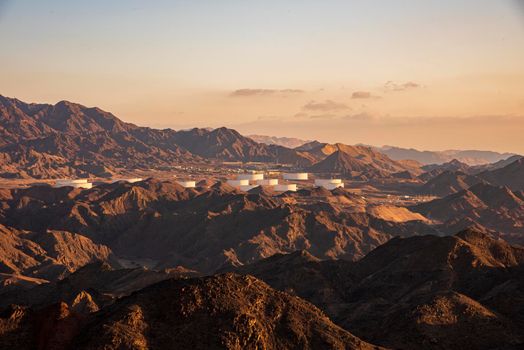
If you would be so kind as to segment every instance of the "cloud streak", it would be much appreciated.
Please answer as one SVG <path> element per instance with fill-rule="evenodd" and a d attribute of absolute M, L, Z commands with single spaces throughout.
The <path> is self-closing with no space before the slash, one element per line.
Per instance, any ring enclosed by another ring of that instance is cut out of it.
<path fill-rule="evenodd" d="M 379 99 L 382 97 L 374 95 L 370 92 L 366 91 L 356 91 L 355 93 L 354 91 L 351 98 L 354 99 Z"/>
<path fill-rule="evenodd" d="M 283 96 L 299 94 L 304 93 L 304 91 L 299 89 L 258 89 L 246 88 L 244 89 L 239 89 L 232 92 L 229 96 L 236 97 L 241 97 L 264 96 L 272 96 L 276 95 Z"/>
<path fill-rule="evenodd" d="M 336 115 L 330 114 L 318 114 L 320 115 L 315 115 L 309 116 L 309 119 L 316 120 L 329 120 L 336 119 L 337 117 Z"/>
<path fill-rule="evenodd" d="M 336 102 L 331 100 L 326 100 L 322 102 L 311 101 L 304 105 L 302 109 L 307 111 L 324 112 L 337 111 L 350 109 L 350 107 L 343 103 Z"/>
<path fill-rule="evenodd" d="M 357 113 L 359 114 L 354 114 L 342 116 L 341 119 L 347 121 L 371 121 L 375 119 L 373 115 L 366 113 Z"/>
<path fill-rule="evenodd" d="M 393 81 L 389 81 L 384 84 L 384 89 L 387 91 L 404 91 L 416 89 L 422 87 L 420 84 L 411 81 L 403 83 L 398 83 Z"/>

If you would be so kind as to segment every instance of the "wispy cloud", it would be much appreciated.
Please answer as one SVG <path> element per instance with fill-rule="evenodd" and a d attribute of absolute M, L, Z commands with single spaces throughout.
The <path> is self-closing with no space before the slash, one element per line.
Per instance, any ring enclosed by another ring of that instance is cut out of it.
<path fill-rule="evenodd" d="M 403 91 L 415 89 L 422 87 L 423 86 L 419 84 L 411 81 L 403 83 L 398 83 L 393 81 L 389 81 L 385 83 L 384 88 L 387 91 Z"/>
<path fill-rule="evenodd" d="M 346 110 L 350 109 L 350 107 L 343 103 L 336 102 L 331 100 L 326 100 L 322 102 L 311 101 L 307 103 L 307 104 L 303 106 L 303 110 L 310 111 L 324 111 L 322 112 L 335 111 Z"/>
<path fill-rule="evenodd" d="M 403 126 L 407 126 L 419 124 L 426 125 L 452 125 L 456 126 L 463 125 L 469 126 L 474 125 L 490 125 L 503 124 L 508 125 L 513 124 L 516 128 L 520 128 L 524 127 L 524 116 L 516 115 L 477 115 L 479 116 L 459 117 L 454 117 L 450 116 L 444 117 L 433 117 L 429 116 L 413 117 L 393 117 L 383 118 L 384 123 L 391 125 Z"/>
<path fill-rule="evenodd" d="M 309 116 L 309 119 L 318 120 L 325 120 L 336 119 L 337 117 L 336 115 L 330 114 L 321 114 L 317 115 L 313 115 Z"/>
<path fill-rule="evenodd" d="M 376 118 L 372 115 L 367 113 L 357 113 L 359 114 L 354 114 L 346 115 L 341 117 L 342 120 L 351 121 L 370 121 Z"/>
<path fill-rule="evenodd" d="M 304 91 L 299 89 L 257 89 L 247 88 L 245 89 L 239 89 L 232 92 L 229 96 L 236 97 L 264 96 L 278 95 L 282 96 L 298 94 L 304 93 Z"/>
<path fill-rule="evenodd" d="M 352 93 L 352 99 L 378 99 L 382 97 L 375 95 L 374 95 L 370 92 L 366 91 L 357 91 Z"/>
<path fill-rule="evenodd" d="M 267 116 L 258 116 L 257 119 L 259 121 L 278 121 L 283 120 L 283 117 L 279 116 L 273 116 L 269 115 Z"/>

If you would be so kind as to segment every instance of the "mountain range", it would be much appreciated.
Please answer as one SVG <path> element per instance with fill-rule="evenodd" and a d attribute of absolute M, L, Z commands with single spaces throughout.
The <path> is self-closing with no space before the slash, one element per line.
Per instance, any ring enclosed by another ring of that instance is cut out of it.
<path fill-rule="evenodd" d="M 476 150 L 455 150 L 433 151 L 422 151 L 411 148 L 405 148 L 393 146 L 382 146 L 380 147 L 370 146 L 375 150 L 390 157 L 393 160 L 413 160 L 418 162 L 423 165 L 429 165 L 434 164 L 438 165 L 456 160 L 471 166 L 480 166 L 504 160 L 515 155 L 514 153 Z M 249 137 L 256 141 L 261 143 L 281 145 L 290 148 L 296 148 L 312 141 L 286 137 L 280 137 L 257 135 L 250 135 Z M 370 147 L 367 144 L 363 146 Z"/>
<path fill-rule="evenodd" d="M 371 147 L 321 143 L 313 141 L 294 148 L 254 141 L 229 128 L 176 130 L 168 129 L 158 130 L 123 122 L 112 114 L 95 107 L 87 107 L 63 100 L 55 105 L 25 103 L 16 99 L 0 96 L 0 164 L 2 168 L 0 177 L 12 178 L 110 177 L 116 174 L 138 170 L 171 169 L 175 164 L 207 163 L 215 161 L 265 162 L 287 164 L 312 171 L 340 174 L 345 177 L 359 179 L 384 178 L 390 177 L 395 173 L 408 173 L 418 175 L 427 169 L 423 169 L 421 164 L 413 160 L 395 160 Z"/>
<path fill-rule="evenodd" d="M 465 166 L 463 163 L 455 162 L 447 163 L 442 166 L 431 166 L 426 173 L 422 174 L 418 177 L 426 182 L 417 189 L 418 193 L 438 196 L 442 197 L 467 189 L 472 186 L 479 183 L 485 183 L 500 186 L 506 186 L 512 190 L 516 191 L 520 191 L 524 190 L 524 158 L 520 157 L 511 157 L 512 162 L 497 162 L 490 166 L 484 166 L 481 168 Z"/>
<path fill-rule="evenodd" d="M 278 145 L 283 146 L 289 148 L 296 148 L 305 144 L 313 141 L 311 140 L 304 140 L 296 138 L 286 137 L 267 136 L 261 135 L 248 135 L 248 137 L 257 142 L 266 144 L 271 145 Z"/>
<path fill-rule="evenodd" d="M 457 150 L 435 151 L 421 151 L 414 149 L 410 149 L 391 146 L 376 147 L 378 151 L 385 154 L 394 160 L 402 160 L 409 159 L 417 161 L 424 165 L 437 164 L 441 164 L 449 162 L 453 160 L 457 160 L 470 166 L 479 166 L 500 161 L 515 155 L 514 153 L 502 153 L 490 151 L 470 150 Z"/>
<path fill-rule="evenodd" d="M 68 176 L 87 176 L 106 177 L 122 170 L 165 168 L 179 163 L 204 162 L 214 159 L 229 161 L 257 161 L 290 163 L 297 165 L 310 165 L 312 161 L 308 155 L 282 146 L 259 144 L 233 130 L 225 128 L 210 129 L 196 129 L 176 131 L 170 129 L 158 130 L 123 122 L 111 114 L 96 108 L 90 108 L 63 100 L 55 105 L 41 104 L 28 104 L 15 99 L 0 96 L 0 163 L 2 167 L 1 177 L 19 177 L 48 178 Z"/>

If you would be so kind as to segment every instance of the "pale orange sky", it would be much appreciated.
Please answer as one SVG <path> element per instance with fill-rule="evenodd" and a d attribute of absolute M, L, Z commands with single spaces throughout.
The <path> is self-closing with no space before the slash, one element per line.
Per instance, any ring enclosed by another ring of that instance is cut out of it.
<path fill-rule="evenodd" d="M 0 38 L 4 48 L 0 57 L 0 94 L 28 101 L 53 103 L 65 99 L 108 110 L 124 120 L 147 126 L 181 128 L 196 126 L 229 126 L 248 134 L 255 133 L 350 143 L 387 144 L 424 149 L 477 148 L 524 153 L 524 14 L 518 0 L 394 0 L 385 2 L 332 0 L 228 1 L 94 1 L 81 4 L 55 0 L 44 3 L 0 1 Z"/>

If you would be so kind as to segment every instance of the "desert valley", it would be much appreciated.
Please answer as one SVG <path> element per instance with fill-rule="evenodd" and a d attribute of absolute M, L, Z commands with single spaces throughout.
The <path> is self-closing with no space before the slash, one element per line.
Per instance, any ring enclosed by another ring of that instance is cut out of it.
<path fill-rule="evenodd" d="M 425 164 L 409 159 L 394 159 L 377 148 L 311 141 L 293 148 L 258 142 L 231 129 L 156 130 L 127 123 L 107 112 L 64 101 L 54 105 L 26 103 L 12 98 L 0 97 L 1 166 L 0 215 L 1 316 L 0 321 L 0 347 L 26 349 L 258 348 L 361 349 L 373 348 L 432 349 L 516 349 L 524 344 L 524 157 L 505 154 L 491 162 L 471 165 L 455 159 L 437 164 Z"/>

